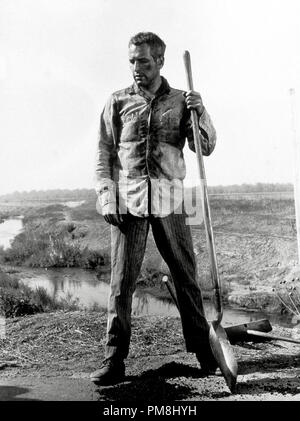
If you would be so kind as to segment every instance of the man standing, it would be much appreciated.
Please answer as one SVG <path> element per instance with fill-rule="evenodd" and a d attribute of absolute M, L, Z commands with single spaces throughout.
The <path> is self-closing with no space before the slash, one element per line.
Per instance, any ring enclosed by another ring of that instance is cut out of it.
<path fill-rule="evenodd" d="M 186 170 L 182 151 L 187 138 L 190 149 L 195 150 L 189 109 L 195 109 L 198 115 L 203 155 L 208 155 L 213 151 L 216 140 L 216 133 L 199 93 L 192 91 L 186 92 L 170 87 L 166 79 L 159 75 L 164 63 L 165 44 L 158 36 L 150 32 L 140 32 L 129 40 L 129 61 L 135 84 L 111 95 L 101 115 L 96 168 L 96 187 L 105 220 L 111 224 L 111 277 L 105 357 L 101 367 L 89 376 L 93 382 L 100 385 L 116 384 L 125 378 L 125 360 L 129 351 L 131 328 L 131 313 L 132 297 L 145 253 L 146 241 L 150 225 L 159 251 L 169 267 L 176 290 L 184 337 L 187 351 L 195 353 L 204 374 L 214 373 L 217 365 L 210 348 L 208 336 L 209 326 L 204 313 L 201 291 L 196 280 L 196 266 L 190 229 L 186 222 L 186 214 L 182 203 L 183 181 Z"/>

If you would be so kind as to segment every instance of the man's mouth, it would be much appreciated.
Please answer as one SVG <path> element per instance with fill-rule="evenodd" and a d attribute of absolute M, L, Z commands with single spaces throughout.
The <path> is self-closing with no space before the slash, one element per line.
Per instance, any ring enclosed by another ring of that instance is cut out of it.
<path fill-rule="evenodd" d="M 134 77 L 136 80 L 140 80 L 146 77 L 142 74 L 135 74 Z"/>

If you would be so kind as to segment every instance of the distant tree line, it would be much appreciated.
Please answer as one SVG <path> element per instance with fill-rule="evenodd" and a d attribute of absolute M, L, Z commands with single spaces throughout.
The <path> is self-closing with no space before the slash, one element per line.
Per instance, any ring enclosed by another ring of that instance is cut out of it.
<path fill-rule="evenodd" d="M 236 185 L 238 184 L 222 186 L 224 185 L 213 186 L 209 186 L 208 189 L 209 193 L 213 194 L 222 193 L 249 193 L 254 192 L 252 193 L 261 192 L 278 192 L 293 191 L 293 184 L 289 183 L 258 183 L 254 184 L 244 184 Z"/>
<path fill-rule="evenodd" d="M 81 189 L 76 189 L 72 190 L 68 189 L 58 189 L 42 190 L 20 191 L 22 192 L 16 191 L 12 193 L 0 196 L 0 201 L 21 201 L 25 200 L 56 201 L 76 201 L 94 199 L 96 198 L 96 192 L 92 189 L 83 188 Z"/>
<path fill-rule="evenodd" d="M 0 196 L 1 201 L 43 200 L 48 201 L 69 201 L 92 200 L 96 199 L 96 194 L 94 189 L 81 188 L 83 189 L 76 189 L 72 190 L 68 189 L 34 190 L 28 191 L 16 191 L 12 193 Z M 242 184 L 210 186 L 208 188 L 209 193 L 213 194 L 226 193 L 273 192 L 293 191 L 293 185 L 290 183 L 272 183 L 274 184 L 266 183 L 258 183 L 254 184 Z"/>

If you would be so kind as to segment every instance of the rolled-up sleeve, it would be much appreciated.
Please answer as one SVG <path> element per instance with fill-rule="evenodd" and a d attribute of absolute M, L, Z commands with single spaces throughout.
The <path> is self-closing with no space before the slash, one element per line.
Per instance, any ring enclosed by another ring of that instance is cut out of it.
<path fill-rule="evenodd" d="M 211 154 L 215 148 L 216 140 L 216 132 L 209 114 L 208 113 L 205 108 L 199 118 L 199 126 L 201 142 L 202 151 L 203 155 L 207 156 Z M 195 147 L 193 134 L 192 123 L 189 117 L 187 125 L 187 136 L 189 147 L 191 150 L 195 152 Z"/>
<path fill-rule="evenodd" d="M 108 100 L 101 114 L 100 119 L 96 157 L 95 177 L 96 181 L 95 189 L 98 196 L 99 196 L 101 205 L 103 206 L 109 203 L 116 201 L 116 193 L 115 184 L 113 178 L 113 162 L 116 154 L 117 136 L 117 121 L 116 102 L 113 94 Z"/>

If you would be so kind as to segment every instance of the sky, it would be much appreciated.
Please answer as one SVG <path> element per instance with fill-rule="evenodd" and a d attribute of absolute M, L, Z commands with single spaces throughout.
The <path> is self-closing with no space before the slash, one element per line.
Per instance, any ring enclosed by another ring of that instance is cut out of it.
<path fill-rule="evenodd" d="M 110 93 L 131 85 L 132 79 L 128 64 L 127 45 L 130 37 L 140 31 L 155 31 L 167 44 L 164 67 L 161 73 L 174 88 L 187 89 L 182 56 L 185 49 L 191 54 L 195 90 L 199 91 L 216 128 L 218 137 L 216 148 L 210 157 L 204 158 L 208 185 L 254 183 L 260 182 L 285 183 L 294 182 L 297 143 L 299 150 L 300 54 L 300 4 L 299 0 L 49 0 L 0 0 L 0 194 L 16 191 L 44 190 L 55 188 L 94 188 L 94 162 L 100 113 Z M 186 146 L 184 150 L 187 167 L 186 185 L 197 185 L 196 157 Z M 292 87 L 294 95 L 289 94 Z"/>

